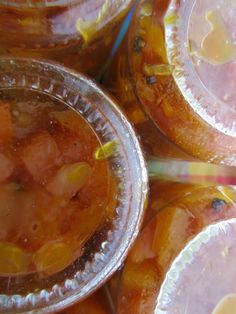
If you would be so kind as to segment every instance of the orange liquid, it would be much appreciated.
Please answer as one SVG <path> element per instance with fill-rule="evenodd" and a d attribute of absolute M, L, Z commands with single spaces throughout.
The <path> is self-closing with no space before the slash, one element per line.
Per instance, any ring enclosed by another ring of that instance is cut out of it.
<path fill-rule="evenodd" d="M 14 6 L 0 5 L 0 37 L 1 35 L 0 52 L 1 55 L 11 55 L 16 56 L 49 59 L 60 62 L 65 65 L 92 75 L 95 75 L 106 60 L 119 27 L 119 23 L 122 19 L 127 11 L 132 1 L 114 1 L 96 0 L 80 1 L 65 1 L 65 3 L 60 5 L 55 1 L 47 7 L 42 2 L 37 2 L 37 8 L 28 4 L 19 4 L 17 8 Z"/>
<path fill-rule="evenodd" d="M 0 104 L 0 125 L 5 127 L 0 127 L 0 223 L 1 227 L 0 240 L 1 251 L 0 276 L 10 276 L 37 272 L 42 277 L 57 273 L 64 269 L 76 259 L 94 249 L 99 241 L 99 232 L 107 228 L 110 220 L 114 217 L 116 186 L 112 179 L 107 158 L 99 161 L 95 157 L 95 153 L 101 144 L 89 125 L 74 111 L 63 104 L 48 97 L 32 92 L 16 91 L 2 93 Z M 91 240 L 94 245 L 89 245 Z"/>

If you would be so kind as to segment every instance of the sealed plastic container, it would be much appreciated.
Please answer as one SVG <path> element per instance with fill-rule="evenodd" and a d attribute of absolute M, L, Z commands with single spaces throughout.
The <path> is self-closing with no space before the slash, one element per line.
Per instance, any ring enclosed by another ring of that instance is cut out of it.
<path fill-rule="evenodd" d="M 205 187 L 186 190 L 183 197 L 178 196 L 168 204 L 161 208 L 159 206 L 158 198 L 151 190 L 149 207 L 158 208 L 155 217 L 146 225 L 137 239 L 126 260 L 118 290 L 118 304 L 117 313 L 121 314 L 156 313 L 155 310 L 160 290 L 170 267 L 172 268 L 175 259 L 182 250 L 185 250 L 185 256 L 191 255 L 191 250 L 188 254 L 189 247 L 188 243 L 194 236 L 203 237 L 206 241 L 210 238 L 198 235 L 205 227 L 213 223 L 236 217 L 235 194 L 235 189 L 224 187 Z M 193 303 L 198 290 L 204 302 L 208 302 L 208 298 L 203 298 L 200 281 L 197 289 L 194 291 L 197 278 L 193 278 L 190 284 L 185 280 L 183 289 L 178 286 L 178 290 L 183 298 L 183 302 L 187 302 L 187 297 L 191 292 Z M 208 290 L 212 291 L 212 295 L 216 292 L 227 286 L 219 280 L 217 283 L 209 284 Z M 168 299 L 170 303 L 175 300 L 171 296 L 166 299 L 166 292 L 163 296 L 163 303 Z M 175 313 L 176 308 L 173 304 L 172 310 L 162 313 Z M 209 313 L 211 312 L 191 311 L 189 313 Z M 206 268 L 202 267 L 203 268 L 196 273 L 196 277 L 202 271 Z M 213 263 L 218 259 L 214 257 L 210 257 Z M 230 234 L 232 244 L 233 238 L 233 230 Z M 166 283 L 166 290 L 172 287 Z M 181 311 L 176 313 L 184 313 L 184 307 Z M 204 250 L 206 259 L 208 258 L 206 251 Z M 178 279 L 177 275 L 173 278 Z M 182 271 L 183 267 L 178 270 Z"/>
<path fill-rule="evenodd" d="M 188 314 L 199 313 L 224 314 L 232 314 L 235 312 L 236 288 L 235 268 L 236 248 L 235 244 L 236 228 L 236 218 L 224 221 L 210 226 L 196 236 L 180 253 L 167 273 L 159 294 L 156 307 L 155 314 L 167 314 L 172 313 L 180 314 L 184 313 Z"/>
<path fill-rule="evenodd" d="M 34 311 L 49 313 L 60 310 L 86 297 L 102 284 L 122 263 L 138 232 L 142 218 L 147 191 L 147 175 L 144 161 L 138 141 L 130 125 L 111 99 L 86 77 L 54 64 L 27 59 L 2 58 L 0 62 L 0 163 L 1 167 L 0 184 L 0 213 L 1 217 L 0 252 L 1 257 L 0 270 L 0 313 L 30 313 Z"/>
<path fill-rule="evenodd" d="M 217 163 L 236 164 L 236 150 L 235 109 L 236 97 L 233 85 L 235 78 L 235 64 L 236 54 L 234 20 L 236 10 L 235 1 L 207 1 L 203 0 L 177 1 L 146 0 L 138 3 L 137 10 L 132 22 L 128 37 L 127 50 L 120 54 L 117 62 L 118 70 L 118 78 L 116 82 L 117 93 L 127 105 L 130 115 L 141 121 L 143 118 L 136 104 L 139 102 L 164 135 L 181 149 L 190 155 L 205 160 Z M 124 57 L 128 54 L 128 60 Z M 133 104 L 133 108 L 128 103 Z"/>
<path fill-rule="evenodd" d="M 119 23 L 132 4 L 131 0 L 62 0 L 17 1 L 8 0 L 0 2 L 0 38 L 1 36 L 0 51 L 0 55 L 9 55 L 21 57 L 30 57 L 48 59 L 60 62 L 75 69 L 91 74 L 95 75 L 106 60 L 119 27 Z"/>

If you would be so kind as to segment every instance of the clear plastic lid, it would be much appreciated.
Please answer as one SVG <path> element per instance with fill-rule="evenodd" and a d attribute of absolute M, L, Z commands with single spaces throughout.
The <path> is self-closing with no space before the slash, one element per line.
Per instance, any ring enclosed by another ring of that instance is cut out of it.
<path fill-rule="evenodd" d="M 175 260 L 167 273 L 159 294 L 155 311 L 156 314 L 204 314 L 235 314 L 236 273 L 235 271 L 236 249 L 235 239 L 236 237 L 236 219 L 233 219 L 222 221 L 208 227 L 200 233 L 186 246 Z"/>
<path fill-rule="evenodd" d="M 236 1 L 212 0 L 198 0 L 180 1 L 172 0 L 164 20 L 165 24 L 167 52 L 170 65 L 173 67 L 173 76 L 184 97 L 192 108 L 202 119 L 215 128 L 228 135 L 235 136 L 236 132 L 235 120 L 236 118 L 236 92 L 234 87 L 234 83 L 236 78 L 236 34 L 235 27 L 236 5 Z"/>
<path fill-rule="evenodd" d="M 111 171 L 111 176 L 117 184 L 115 208 L 115 214 L 107 228 L 96 243 L 92 243 L 90 253 L 79 257 L 66 267 L 54 274 L 42 277 L 38 272 L 31 274 L 18 274 L 6 276 L 0 275 L 0 313 L 51 313 L 62 309 L 86 297 L 102 284 L 122 263 L 138 233 L 144 210 L 147 193 L 147 173 L 143 156 L 136 136 L 129 123 L 112 100 L 92 81 L 82 75 L 52 63 L 27 59 L 1 58 L 0 63 L 0 100 L 5 94 L 13 96 L 16 91 L 20 101 L 25 100 L 19 95 L 31 95 L 32 100 L 45 96 L 61 102 L 73 110 L 83 119 L 96 135 L 103 147 L 108 143 L 116 143 L 115 154 L 109 158 L 109 167 Z M 86 137 L 81 144 L 86 145 Z"/>

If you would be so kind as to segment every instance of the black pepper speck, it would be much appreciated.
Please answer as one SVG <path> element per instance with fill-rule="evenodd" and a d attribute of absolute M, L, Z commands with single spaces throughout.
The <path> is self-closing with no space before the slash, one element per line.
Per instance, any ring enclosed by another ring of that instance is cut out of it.
<path fill-rule="evenodd" d="M 134 38 L 133 47 L 134 51 L 137 53 L 141 53 L 143 48 L 144 48 L 146 44 L 144 40 L 139 36 L 137 36 Z"/>
<path fill-rule="evenodd" d="M 146 79 L 147 84 L 154 84 L 158 81 L 157 80 L 156 76 L 152 75 L 153 76 L 147 76 Z"/>
<path fill-rule="evenodd" d="M 211 206 L 214 210 L 218 211 L 222 211 L 225 207 L 227 204 L 227 202 L 225 200 L 217 198 L 216 198 L 212 200 Z"/>

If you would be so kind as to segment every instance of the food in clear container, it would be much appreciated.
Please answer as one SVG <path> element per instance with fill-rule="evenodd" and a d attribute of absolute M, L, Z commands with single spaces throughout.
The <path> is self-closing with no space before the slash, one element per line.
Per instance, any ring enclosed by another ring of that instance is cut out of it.
<path fill-rule="evenodd" d="M 127 47 L 123 49 L 116 61 L 117 74 L 113 88 L 116 94 L 123 100 L 130 115 L 139 121 L 145 117 L 140 112 L 140 105 L 151 118 L 162 133 L 183 151 L 192 156 L 216 163 L 236 164 L 236 134 L 235 123 L 236 113 L 235 109 L 236 97 L 234 85 L 236 69 L 235 65 L 236 53 L 234 22 L 236 11 L 235 1 L 225 1 L 221 0 L 213 1 L 198 0 L 182 1 L 173 0 L 169 1 L 147 0 L 138 3 L 136 12 L 132 21 L 127 41 Z"/>
<path fill-rule="evenodd" d="M 65 0 L 61 1 L 57 0 L 33 0 L 29 1 L 25 0 L 21 1 L 6 0 L 1 2 L 0 7 L 0 55 L 9 55 L 21 57 L 28 57 L 48 59 L 60 62 L 74 69 L 82 71 L 92 75 L 97 75 L 99 71 L 109 54 L 120 25 L 120 23 L 132 4 L 133 0 Z"/>
<path fill-rule="evenodd" d="M 143 215 L 147 192 L 147 175 L 142 152 L 134 132 L 129 123 L 110 98 L 91 81 L 80 75 L 75 75 L 68 70 L 50 63 L 23 59 L 8 59 L 0 59 L 0 292 L 0 313 L 29 313 L 33 310 L 49 313 L 65 308 L 90 294 L 104 282 L 122 263 L 139 230 Z M 136 199 L 130 198 L 135 193 Z"/>
<path fill-rule="evenodd" d="M 234 202 L 236 194 L 234 188 L 222 187 L 203 187 L 187 192 L 184 197 L 178 197 L 165 206 L 159 209 L 153 219 L 144 228 L 136 241 L 127 258 L 122 274 L 118 298 L 118 313 L 123 314 L 127 313 L 134 314 L 149 314 L 154 313 L 163 282 L 169 270 L 173 265 L 174 260 L 181 250 L 185 250 L 188 255 L 188 244 L 191 239 L 196 236 L 207 226 L 213 223 L 236 217 L 236 207 Z M 172 311 L 166 313 L 175 313 L 172 307 Z M 189 286 L 187 286 L 190 293 L 192 288 L 189 290 Z M 191 280 L 193 285 L 195 280 Z M 176 313 L 184 313 L 184 311 Z M 219 287 L 221 282 L 218 282 Z M 196 314 L 190 311 L 191 314 Z"/>
<path fill-rule="evenodd" d="M 208 227 L 200 233 L 193 239 L 189 243 L 180 253 L 171 266 L 167 273 L 163 283 L 157 300 L 155 314 L 180 314 L 184 313 L 189 314 L 198 313 L 221 314 L 231 314 L 235 313 L 236 288 L 235 279 L 235 268 L 236 248 L 235 244 L 236 228 L 236 219 L 222 221 Z"/>

